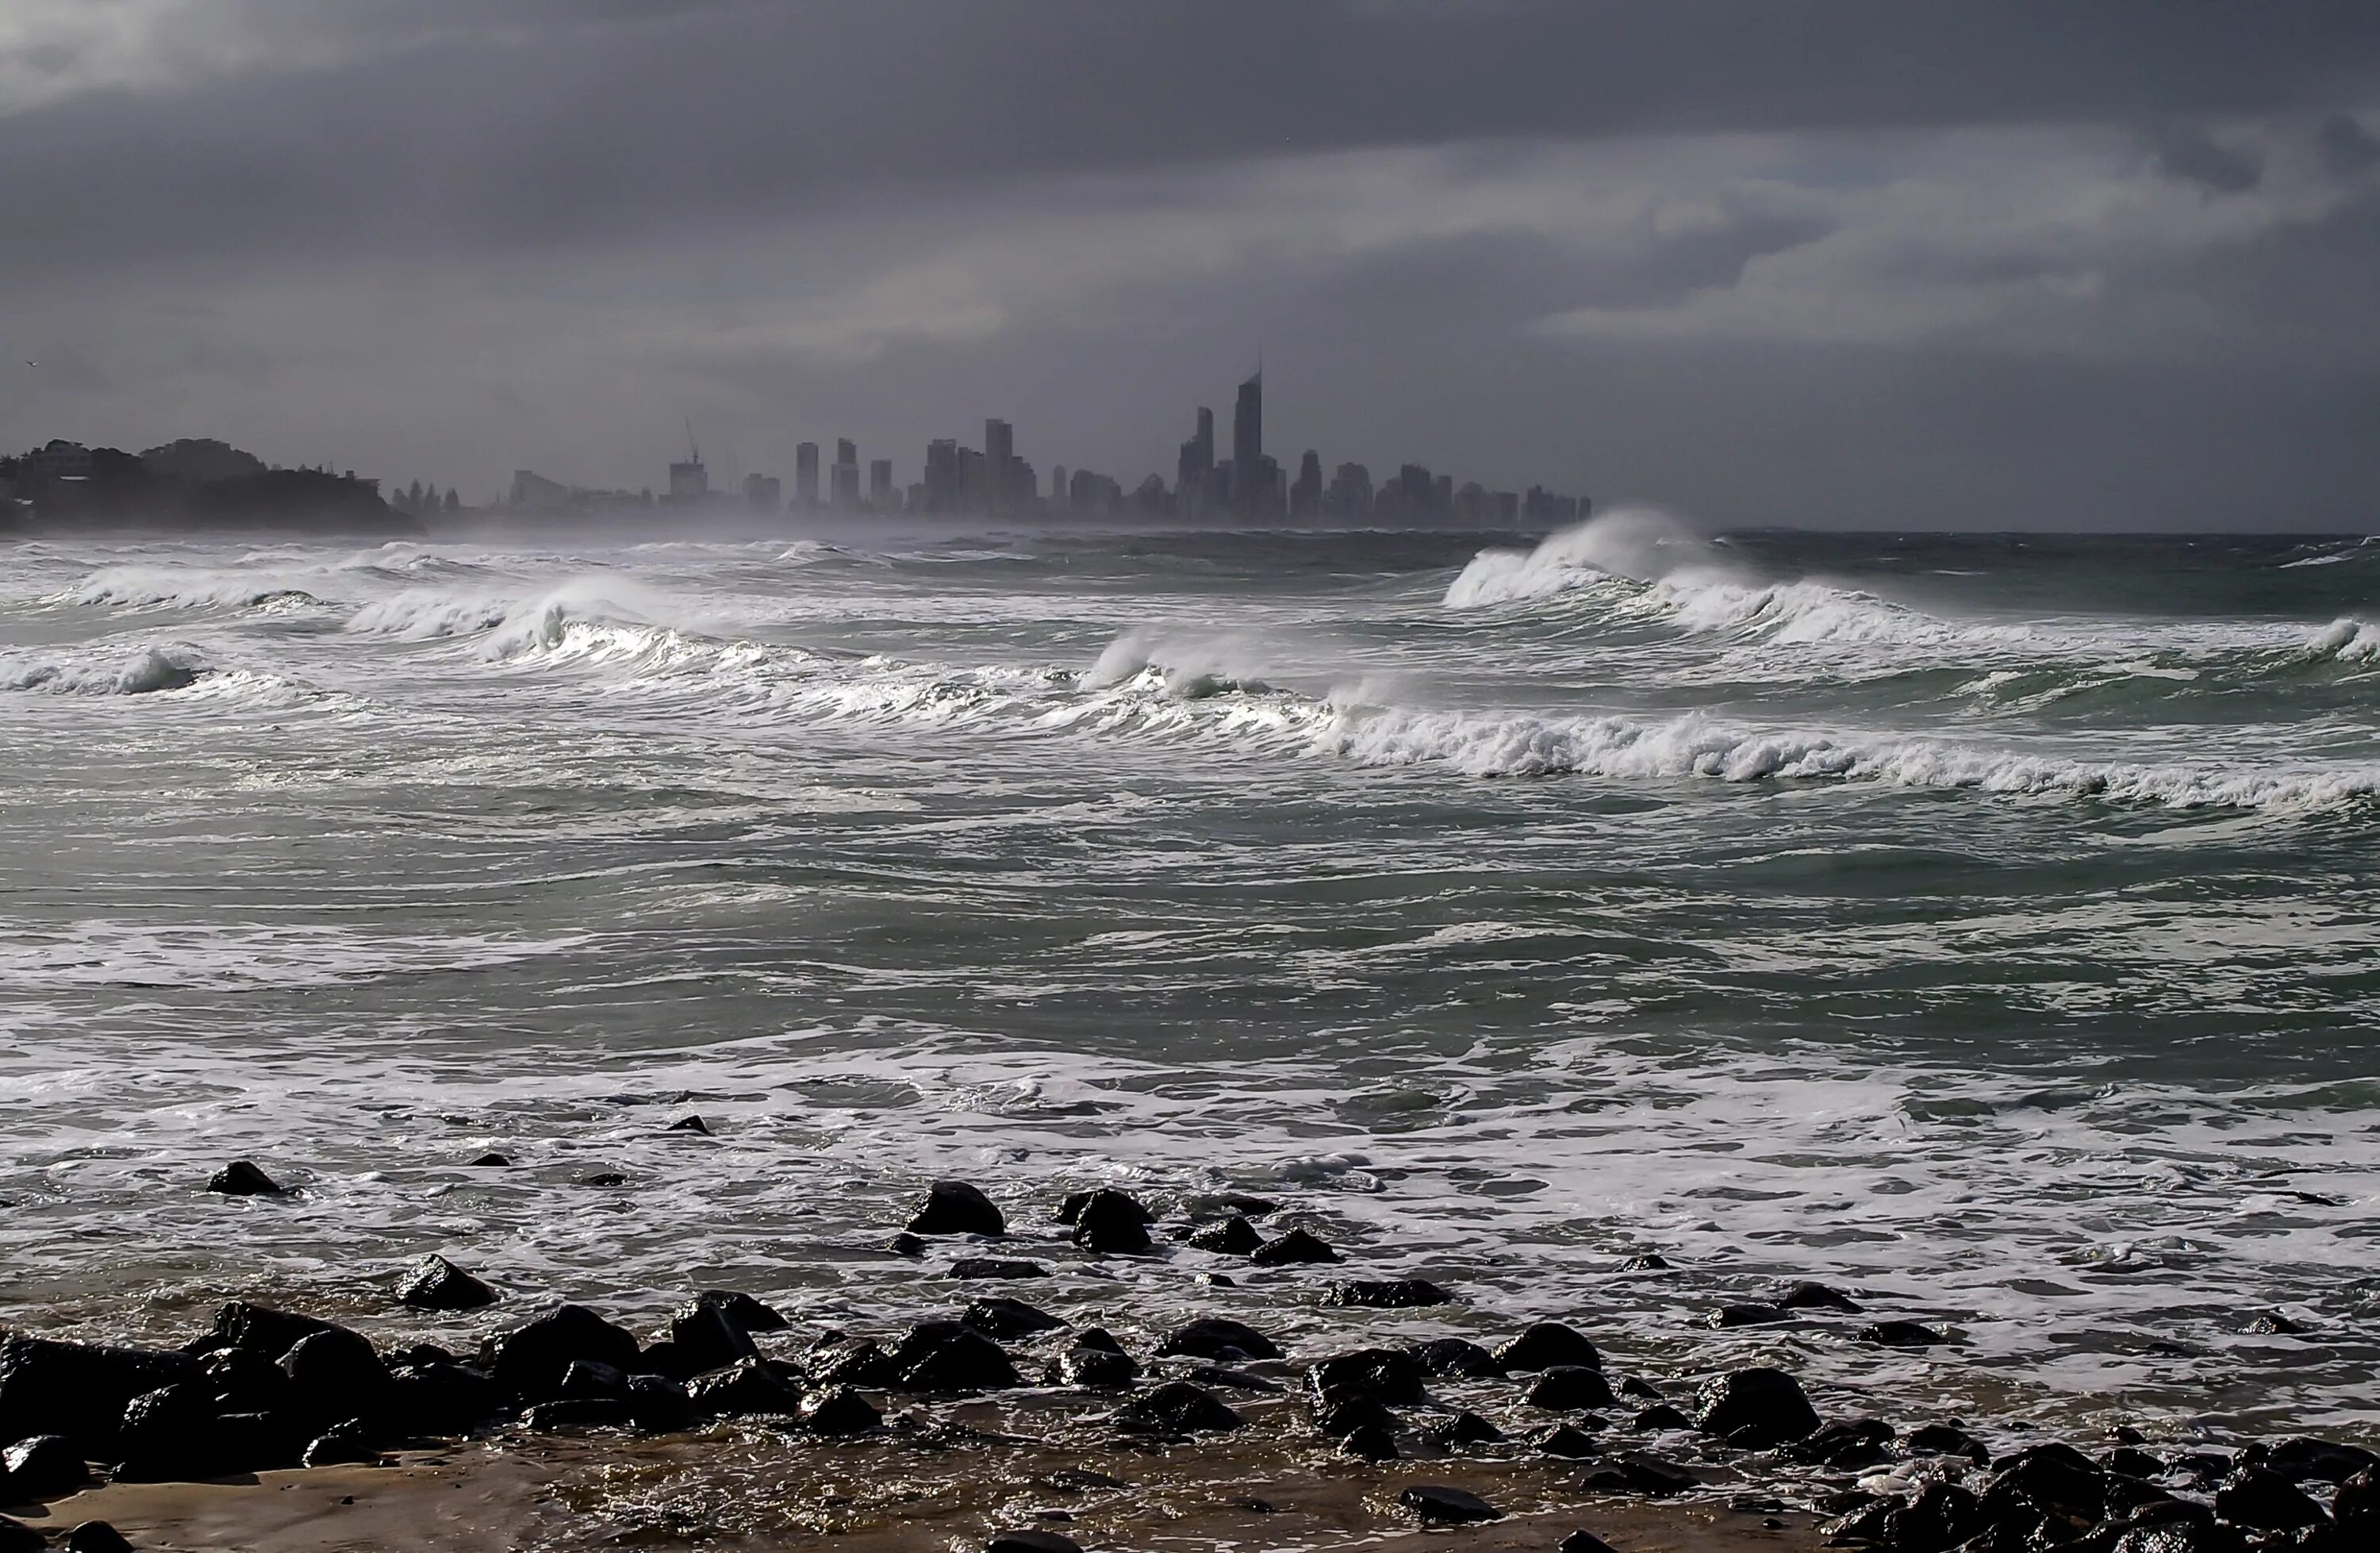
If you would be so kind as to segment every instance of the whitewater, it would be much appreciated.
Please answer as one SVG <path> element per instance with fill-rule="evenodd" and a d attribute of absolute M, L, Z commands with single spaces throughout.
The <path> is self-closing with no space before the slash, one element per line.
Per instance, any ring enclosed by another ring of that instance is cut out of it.
<path fill-rule="evenodd" d="M 2207 1433 L 2277 1424 L 2373 1433 L 2370 1230 L 2380 1173 L 2380 547 L 2352 539 L 1713 534 L 1640 510 L 1554 534 L 803 530 L 731 536 L 510 534 L 365 547 L 266 540 L 0 538 L 0 1325 L 164 1338 L 233 1294 L 335 1311 L 446 1340 L 472 1318 L 391 1317 L 375 1292 L 407 1258 L 439 1249 L 493 1278 L 657 1315 L 693 1279 L 748 1287 L 822 1322 L 940 1312 L 948 1290 L 880 1246 L 921 1180 L 955 1174 L 1027 1197 L 1115 1180 L 1171 1204 L 1231 1188 L 1278 1194 L 1373 1268 L 1473 1290 L 1463 1308 L 1380 1316 L 1381 1331 L 1469 1334 L 1553 1315 L 1664 1353 L 1773 1355 L 1818 1376 L 2054 1423 L 2153 1408 Z M 1813 1277 L 1960 1339 L 1925 1353 L 1859 1348 L 1821 1322 L 1710 1332 L 1706 1313 Z M 287 1202 L 228 1204 L 194 1190 L 217 1163 L 247 1156 L 305 1189 Z M 1292 1332 L 1321 1319 L 1292 1284 L 1248 1278 L 1238 1312 Z M 1136 1308 L 1164 1311 L 1177 1285 L 1126 1265 Z"/>

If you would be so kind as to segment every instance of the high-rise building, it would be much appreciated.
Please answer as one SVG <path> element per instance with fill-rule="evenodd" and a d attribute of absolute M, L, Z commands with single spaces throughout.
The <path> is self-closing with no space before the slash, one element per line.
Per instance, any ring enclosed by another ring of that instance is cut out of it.
<path fill-rule="evenodd" d="M 856 444 L 849 439 L 839 439 L 836 446 L 836 461 L 831 471 L 831 500 L 837 509 L 846 511 L 856 510 L 859 506 L 860 472 Z"/>
<path fill-rule="evenodd" d="M 744 484 L 744 494 L 747 506 L 755 509 L 772 513 L 778 510 L 781 504 L 781 481 L 775 476 L 755 473 L 747 476 Z"/>
<path fill-rule="evenodd" d="M 669 468 L 669 494 L 671 501 L 681 503 L 700 503 L 708 498 L 710 492 L 707 470 L 697 452 L 685 461 L 673 462 Z"/>
<path fill-rule="evenodd" d="M 1000 419 L 987 419 L 982 457 L 988 472 L 983 503 L 985 509 L 996 512 L 1006 509 L 1010 491 L 1009 483 L 1014 460 L 1013 426 Z"/>
<path fill-rule="evenodd" d="M 1298 476 L 1290 492 L 1290 511 L 1293 518 L 1311 519 L 1320 514 L 1324 486 L 1318 452 L 1309 449 L 1303 456 Z"/>
<path fill-rule="evenodd" d="M 1232 455 L 1233 472 L 1232 507 L 1243 511 L 1253 511 L 1263 504 L 1263 393 L 1261 370 L 1239 386 L 1235 407 Z"/>
<path fill-rule="evenodd" d="M 957 450 L 959 477 L 958 500 L 953 510 L 965 512 L 981 512 L 989 510 L 991 499 L 989 460 L 981 451 L 962 447 Z"/>
<path fill-rule="evenodd" d="M 927 454 L 921 503 L 917 504 L 926 512 L 949 513 L 960 510 L 964 491 L 959 446 L 955 439 L 939 439 L 930 441 Z"/>
<path fill-rule="evenodd" d="M 1349 461 L 1339 466 L 1324 499 L 1324 510 L 1332 519 L 1352 522 L 1368 520 L 1374 514 L 1374 492 L 1367 466 Z"/>
<path fill-rule="evenodd" d="M 820 492 L 820 447 L 816 443 L 805 442 L 797 446 L 796 453 L 795 505 L 805 510 L 814 510 L 819 507 Z"/>
<path fill-rule="evenodd" d="M 872 460 L 869 471 L 869 505 L 878 512 L 894 512 L 900 508 L 899 495 L 893 480 L 892 461 L 888 459 Z"/>
<path fill-rule="evenodd" d="M 1193 438 L 1181 445 L 1177 466 L 1176 507 L 1184 516 L 1195 516 L 1205 507 L 1215 468 L 1215 427 L 1213 410 L 1202 406 L 1196 411 L 1196 431 Z"/>
<path fill-rule="evenodd" d="M 1050 506 L 1055 509 L 1062 511 L 1069 506 L 1067 470 L 1063 464 L 1054 464 L 1051 471 L 1050 495 Z"/>

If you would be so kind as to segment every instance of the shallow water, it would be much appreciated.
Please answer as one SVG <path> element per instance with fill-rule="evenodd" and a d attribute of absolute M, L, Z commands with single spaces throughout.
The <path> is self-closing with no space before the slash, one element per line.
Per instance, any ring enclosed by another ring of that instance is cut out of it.
<path fill-rule="evenodd" d="M 1766 1351 L 1835 1383 L 2045 1419 L 2109 1409 L 2202 1424 L 2374 1428 L 2371 1204 L 2380 1185 L 2380 543 L 1748 535 L 1707 542 L 1631 513 L 1535 544 L 1468 534 L 840 534 L 717 544 L 332 545 L 19 541 L 0 563 L 0 1319 L 163 1335 L 232 1289 L 375 1313 L 395 1263 L 437 1248 L 505 1286 L 655 1314 L 692 1283 L 733 1282 L 861 1327 L 949 1305 L 953 1286 L 878 1248 L 923 1180 L 957 1173 L 990 1186 L 1033 1235 L 1058 1191 L 1118 1179 L 1169 1204 L 1229 1185 L 1277 1192 L 1372 1273 L 1433 1277 L 1467 1303 L 1378 1328 L 1475 1331 L 1563 1314 L 1645 1366 L 1682 1370 Z M 1068 1270 L 1034 1297 L 1147 1322 L 1195 1306 L 1320 1333 L 1315 1278 L 1181 1252 L 1095 1271 L 1052 1239 L 1033 1249 Z M 1922 1356 L 1861 1347 L 1844 1318 L 1711 1334 L 1702 1313 L 1806 1275 L 1863 1287 L 1876 1311 L 1939 1321 L 1963 1341 Z M 286 1202 L 230 1202 L 193 1190 L 217 1163 L 245 1155 L 307 1190 Z M 2302 1339 L 2246 1330 L 2276 1307 L 2315 1330 Z M 1676 1272 L 1614 1273 L 1651 1248 Z M 714 1137 L 662 1131 L 697 1111 Z"/>

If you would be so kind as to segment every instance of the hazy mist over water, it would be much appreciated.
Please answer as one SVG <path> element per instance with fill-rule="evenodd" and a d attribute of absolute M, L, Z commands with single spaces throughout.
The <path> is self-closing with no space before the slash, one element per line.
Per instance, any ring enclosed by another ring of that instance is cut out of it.
<path fill-rule="evenodd" d="M 1377 1319 L 1383 1332 L 1501 1330 L 1524 1315 L 1575 1316 L 1621 1353 L 1786 1353 L 1799 1368 L 2045 1416 L 2124 1400 L 2205 1420 L 2374 1426 L 2370 1200 L 2380 1187 L 2379 970 L 2380 544 L 2321 540 L 1693 534 L 1651 513 L 1621 513 L 1540 542 L 1463 533 L 987 532 L 685 543 L 18 542 L 0 567 L 0 1186 L 7 1323 L 167 1335 L 235 1290 L 351 1311 L 393 1331 L 374 1290 L 396 1260 L 440 1248 L 493 1278 L 656 1314 L 691 1283 L 733 1280 L 824 1321 L 941 1310 L 951 1285 L 879 1248 L 922 1180 L 961 1174 L 1016 1206 L 1111 1180 L 1167 1201 L 1232 1185 L 1279 1193 L 1367 1268 L 1444 1280 L 1468 1305 Z M 1809 1275 L 1962 1336 L 1927 1357 L 1855 1347 L 1827 1322 L 1710 1334 L 1702 1312 Z M 1232 1266 L 1245 1287 L 1201 1302 L 1294 1331 L 1319 1320 L 1305 1278 Z M 1146 1320 L 1181 1305 L 1200 1252 L 1109 1266 Z M 305 1186 L 292 1201 L 230 1203 L 194 1189 L 235 1156 Z M 2252 1335 L 2252 1317 L 2280 1308 L 2319 1339 Z M 1616 1272 L 1648 1249 L 1675 1272 Z"/>

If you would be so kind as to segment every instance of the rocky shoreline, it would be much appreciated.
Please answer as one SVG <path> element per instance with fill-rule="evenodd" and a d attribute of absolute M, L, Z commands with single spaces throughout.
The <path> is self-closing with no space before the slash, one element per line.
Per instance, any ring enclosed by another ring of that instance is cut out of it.
<path fill-rule="evenodd" d="M 1148 1255 L 1169 1239 L 1263 1267 L 1309 1266 L 1325 1277 L 1319 1306 L 1347 1313 L 1344 1344 L 1296 1343 L 1222 1315 L 1176 1322 L 1135 1342 L 1022 1297 L 1049 1269 L 1014 1253 L 1002 1210 L 971 1184 L 936 1182 L 888 1249 L 905 1257 L 952 1252 L 953 1314 L 892 1331 L 808 1330 L 750 1293 L 699 1290 L 647 1337 L 570 1303 L 505 1323 L 468 1354 L 425 1343 L 381 1348 L 352 1328 L 306 1314 L 236 1301 L 179 1349 L 109 1347 L 12 1333 L 0 1339 L 0 1505 L 37 1522 L 0 1522 L 0 1553 L 53 1546 L 91 1553 L 139 1545 L 97 1517 L 69 1524 L 77 1505 L 140 1504 L 133 1485 L 241 1482 L 294 1471 L 403 1474 L 466 1449 L 574 1466 L 540 1480 L 537 1495 L 613 1522 L 645 1481 L 744 1483 L 745 1499 L 635 1540 L 649 1545 L 804 1546 L 803 1537 L 880 1539 L 932 1520 L 934 1547 L 958 1539 L 1002 1553 L 1134 1546 L 1135 1510 L 1162 1502 L 1170 1542 L 1215 1515 L 1267 1529 L 1210 1537 L 1272 1547 L 1347 1546 L 1354 1511 L 1300 1530 L 1298 1504 L 1360 1500 L 1379 1528 L 1512 1527 L 1521 1545 L 1595 1553 L 1617 1523 L 1676 1537 L 1686 1513 L 1729 1517 L 1727 1535 L 1921 1553 L 2253 1553 L 2380 1547 L 2380 1457 L 2351 1444 L 2291 1437 L 2218 1449 L 2140 1436 L 2066 1442 L 1962 1420 L 1882 1416 L 1769 1365 L 1659 1376 L 1623 1372 L 1593 1340 L 1593 1318 L 1522 1324 L 1493 1345 L 1453 1337 L 1385 1344 L 1361 1329 L 1366 1315 L 1454 1303 L 1460 1293 L 1425 1280 L 1338 1277 L 1339 1252 L 1306 1228 L 1269 1226 L 1279 1204 L 1243 1195 L 1168 1220 L 1123 1190 L 1081 1192 L 1048 1207 L 1073 1246 L 1099 1258 Z M 413 1311 L 482 1312 L 506 1298 L 461 1267 L 430 1255 L 393 1292 Z M 1795 1309 L 1859 1314 L 1844 1291 L 1808 1282 L 1714 1314 L 1714 1326 L 1756 1325 Z M 1860 1339 L 1888 1347 L 1934 1344 L 1943 1335 L 1912 1322 L 1867 1323 Z M 232 1196 L 280 1193 L 268 1175 L 240 1161 L 209 1184 Z M 1299 1479 L 1286 1504 L 1244 1486 L 1285 1473 Z M 942 1506 L 930 1517 L 887 1484 Z"/>

